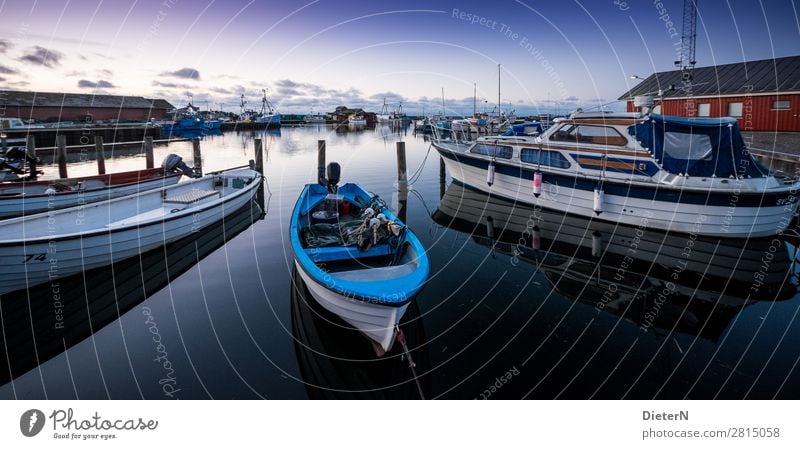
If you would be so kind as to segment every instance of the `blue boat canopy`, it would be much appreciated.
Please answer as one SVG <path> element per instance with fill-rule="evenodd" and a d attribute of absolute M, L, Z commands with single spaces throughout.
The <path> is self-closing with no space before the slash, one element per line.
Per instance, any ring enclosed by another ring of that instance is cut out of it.
<path fill-rule="evenodd" d="M 629 133 L 651 152 L 664 169 L 675 174 L 709 177 L 767 177 L 768 171 L 759 164 L 747 150 L 741 135 L 736 119 L 730 117 L 710 118 L 698 118 L 668 117 L 652 113 L 647 120 L 628 128 Z"/>
<path fill-rule="evenodd" d="M 540 134 L 544 131 L 541 122 L 525 122 L 527 123 L 517 124 L 513 125 L 502 134 L 502 136 L 525 136 L 530 135 L 535 132 Z"/>

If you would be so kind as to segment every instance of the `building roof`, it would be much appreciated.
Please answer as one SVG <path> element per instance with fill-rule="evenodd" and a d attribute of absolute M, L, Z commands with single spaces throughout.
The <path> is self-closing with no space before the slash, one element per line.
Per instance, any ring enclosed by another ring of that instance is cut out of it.
<path fill-rule="evenodd" d="M 175 108 L 164 99 L 149 99 L 137 96 L 124 96 L 100 94 L 65 93 L 17 91 L 0 90 L 0 106 L 23 107 L 76 107 L 89 108 L 93 107 L 104 108 L 118 108 L 171 109 Z"/>
<path fill-rule="evenodd" d="M 694 96 L 740 95 L 762 93 L 787 93 L 800 91 L 800 56 L 787 57 L 695 68 L 692 71 L 691 91 L 683 89 L 681 70 L 677 70 L 654 73 L 620 97 L 619 100 L 628 100 L 638 95 L 655 95 L 662 89 L 664 98 L 676 98 Z"/>

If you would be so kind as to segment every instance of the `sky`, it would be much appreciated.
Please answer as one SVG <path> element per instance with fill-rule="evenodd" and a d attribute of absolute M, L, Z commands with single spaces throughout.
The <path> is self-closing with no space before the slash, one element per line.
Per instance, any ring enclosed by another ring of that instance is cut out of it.
<path fill-rule="evenodd" d="M 180 107 L 186 104 L 190 95 L 198 107 L 238 111 L 240 95 L 245 94 L 250 109 L 259 107 L 262 88 L 281 113 L 303 113 L 332 110 L 339 105 L 378 110 L 384 100 L 411 113 L 440 113 L 443 99 L 448 114 L 472 114 L 473 108 L 491 110 L 498 103 L 498 63 L 502 109 L 514 108 L 519 113 L 565 112 L 605 104 L 608 109 L 625 109 L 616 99 L 639 81 L 630 76 L 646 77 L 655 71 L 672 70 L 681 33 L 683 0 L 442 1 L 222 0 L 0 0 L 0 89 L 64 92 L 105 93 L 163 98 Z M 791 0 L 698 0 L 697 66 L 800 55 L 800 23 L 797 4 Z"/>

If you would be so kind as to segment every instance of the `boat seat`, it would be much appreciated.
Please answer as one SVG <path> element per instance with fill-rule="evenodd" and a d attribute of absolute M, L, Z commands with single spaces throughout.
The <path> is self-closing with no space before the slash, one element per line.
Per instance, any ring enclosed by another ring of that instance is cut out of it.
<path fill-rule="evenodd" d="M 191 190 L 182 194 L 165 198 L 163 203 L 188 204 L 194 203 L 213 196 L 219 197 L 220 192 L 216 190 Z"/>
<path fill-rule="evenodd" d="M 388 243 L 384 243 L 373 246 L 367 250 L 363 251 L 356 246 L 335 246 L 325 247 L 307 248 L 306 253 L 311 259 L 315 263 L 343 260 L 354 260 L 356 259 L 392 255 L 392 248 Z"/>
<path fill-rule="evenodd" d="M 338 272 L 331 274 L 335 277 L 347 281 L 380 281 L 400 278 L 413 273 L 416 268 L 416 264 L 405 264 L 401 265 L 372 268 Z"/>

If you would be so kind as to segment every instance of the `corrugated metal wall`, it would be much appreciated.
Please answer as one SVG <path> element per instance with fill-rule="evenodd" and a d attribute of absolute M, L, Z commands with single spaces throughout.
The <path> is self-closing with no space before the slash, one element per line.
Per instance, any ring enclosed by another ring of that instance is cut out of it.
<path fill-rule="evenodd" d="M 738 118 L 740 128 L 744 131 L 767 131 L 800 132 L 800 94 L 747 96 L 715 98 L 698 98 L 693 100 L 693 107 L 689 100 L 685 99 L 665 100 L 661 108 L 661 113 L 665 115 L 684 116 L 696 116 L 698 104 L 710 104 L 710 117 L 728 116 L 729 103 L 742 103 L 742 117 Z M 790 108 L 786 110 L 772 110 L 773 104 L 777 100 L 786 100 L 790 102 Z M 627 109 L 630 113 L 635 111 L 632 101 L 627 101 Z"/>

